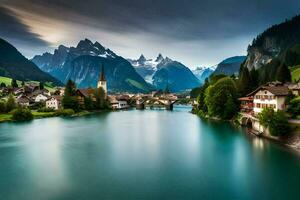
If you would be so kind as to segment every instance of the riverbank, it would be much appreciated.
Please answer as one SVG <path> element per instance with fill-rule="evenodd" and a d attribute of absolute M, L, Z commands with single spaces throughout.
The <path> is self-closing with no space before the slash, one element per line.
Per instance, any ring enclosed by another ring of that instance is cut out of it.
<path fill-rule="evenodd" d="M 111 111 L 109 110 L 101 110 L 89 111 L 83 110 L 85 111 L 81 111 L 74 114 L 69 115 L 65 115 L 59 114 L 56 112 L 42 112 L 32 111 L 33 117 L 33 119 L 52 118 L 50 117 L 77 117 L 89 115 L 97 113 Z M 13 115 L 9 113 L 4 113 L 6 114 L 0 114 L 0 123 L 6 122 L 10 122 L 14 121 L 12 118 Z"/>
<path fill-rule="evenodd" d="M 258 136 L 250 131 L 246 131 L 248 135 L 249 134 L 253 135 L 256 137 L 261 137 L 270 141 L 278 143 L 278 144 L 286 146 L 288 148 L 290 148 L 299 152 L 300 152 L 300 124 L 298 123 L 291 123 L 290 121 L 289 125 L 291 126 L 291 132 L 285 136 L 277 137 L 264 133 Z M 191 111 L 191 113 L 196 115 L 201 118 L 205 120 L 216 121 L 220 121 L 232 123 L 234 126 L 238 126 L 242 127 L 243 126 L 240 119 L 241 116 L 239 115 L 230 120 L 224 120 L 217 117 L 210 117 L 207 115 L 202 115 L 198 113 Z"/>
<path fill-rule="evenodd" d="M 300 151 L 300 124 L 298 123 L 293 123 L 289 122 L 290 130 L 290 132 L 284 135 L 280 136 L 274 136 L 270 134 L 268 129 L 267 128 L 263 128 L 263 132 L 261 134 L 257 135 L 253 133 L 251 132 L 253 131 L 247 131 L 247 134 L 251 134 L 256 136 L 257 137 L 261 137 L 268 140 L 275 142 L 281 145 L 283 145 L 289 148 L 291 148 L 295 150 Z M 242 120 L 241 119 L 242 115 L 238 115 L 231 121 L 233 121 L 235 125 L 242 126 L 246 126 L 246 124 L 243 124 Z M 258 125 L 261 127 L 262 127 L 262 125 Z"/>

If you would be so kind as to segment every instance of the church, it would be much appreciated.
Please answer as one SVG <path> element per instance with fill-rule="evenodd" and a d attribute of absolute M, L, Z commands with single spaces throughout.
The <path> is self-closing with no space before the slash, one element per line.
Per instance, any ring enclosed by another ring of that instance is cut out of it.
<path fill-rule="evenodd" d="M 96 100 L 94 96 L 94 91 L 96 91 L 92 88 L 86 88 L 84 89 L 77 89 L 76 94 L 77 92 L 77 97 L 80 105 L 84 105 L 84 99 L 89 97 L 93 97 L 92 98 L 94 102 Z M 105 94 L 105 98 L 106 100 L 108 96 L 107 92 L 108 94 L 107 86 L 107 82 L 105 78 L 104 68 L 103 65 L 100 71 L 99 78 L 97 84 L 97 89 L 100 88 L 102 88 L 104 90 Z"/>
<path fill-rule="evenodd" d="M 102 88 L 104 90 L 105 94 L 106 98 L 107 96 L 107 91 L 108 93 L 107 88 L 107 83 L 105 77 L 104 69 L 103 64 L 101 70 L 101 71 L 98 82 L 97 87 L 98 88 Z"/>

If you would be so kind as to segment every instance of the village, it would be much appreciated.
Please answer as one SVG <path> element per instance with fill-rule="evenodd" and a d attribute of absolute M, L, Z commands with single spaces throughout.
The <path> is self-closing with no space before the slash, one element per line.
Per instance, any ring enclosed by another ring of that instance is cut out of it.
<path fill-rule="evenodd" d="M 110 94 L 108 93 L 107 82 L 105 76 L 104 68 L 102 66 L 97 85 L 97 88 L 76 88 L 74 96 L 81 110 L 87 110 L 87 99 L 91 100 L 90 104 L 97 102 L 95 91 L 101 90 L 103 93 L 103 99 L 108 105 L 105 109 L 114 110 L 121 110 L 133 107 L 141 110 L 147 108 L 145 107 L 164 109 L 169 110 L 173 110 L 173 104 L 183 99 L 187 100 L 191 103 L 193 102 L 189 96 L 182 96 L 170 93 L 166 93 L 161 91 L 154 91 L 148 94 L 142 94 L 120 93 Z M 16 106 L 27 108 L 32 111 L 53 112 L 63 110 L 66 106 L 63 105 L 63 99 L 65 95 L 65 87 L 56 87 L 55 90 L 51 91 L 45 88 L 43 84 L 35 83 L 24 83 L 20 86 L 17 85 L 15 80 L 11 80 L 14 82 L 9 86 L 4 86 L 0 87 L 0 102 L 8 101 L 9 98 L 14 99 Z"/>

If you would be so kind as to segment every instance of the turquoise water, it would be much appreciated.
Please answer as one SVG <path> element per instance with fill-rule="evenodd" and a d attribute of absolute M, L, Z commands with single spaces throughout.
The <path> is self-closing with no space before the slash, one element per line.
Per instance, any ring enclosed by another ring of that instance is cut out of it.
<path fill-rule="evenodd" d="M 103 113 L 91 116 L 68 119 L 58 118 L 41 119 L 25 123 L 0 123 L 0 199 L 105 199 L 299 199 L 300 158 L 297 154 L 278 145 L 258 138 L 254 138 L 227 123 L 218 123 L 206 122 L 188 112 L 190 108 L 186 107 L 177 107 L 173 112 L 160 110 L 130 111 Z"/>

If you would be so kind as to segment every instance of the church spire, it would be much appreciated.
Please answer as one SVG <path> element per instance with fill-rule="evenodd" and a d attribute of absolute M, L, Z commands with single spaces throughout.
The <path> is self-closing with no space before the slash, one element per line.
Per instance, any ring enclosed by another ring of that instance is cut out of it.
<path fill-rule="evenodd" d="M 102 63 L 101 73 L 100 74 L 99 81 L 107 81 L 105 80 L 104 67 Z"/>

